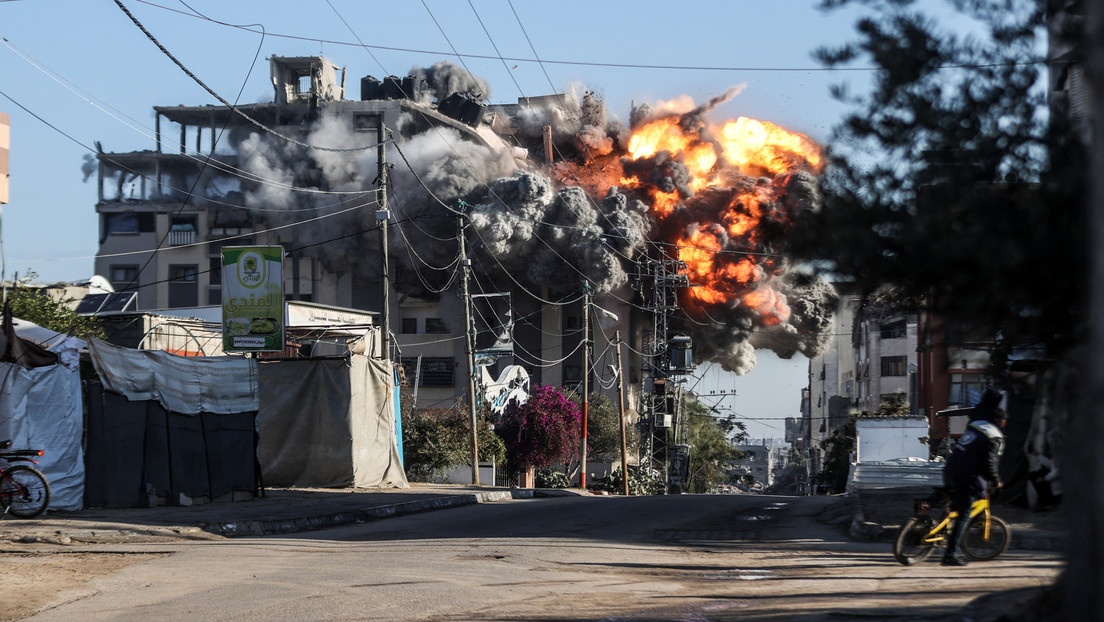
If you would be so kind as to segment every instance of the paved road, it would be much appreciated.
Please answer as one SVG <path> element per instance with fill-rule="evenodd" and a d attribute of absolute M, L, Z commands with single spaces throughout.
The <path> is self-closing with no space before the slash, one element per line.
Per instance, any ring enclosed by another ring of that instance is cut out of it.
<path fill-rule="evenodd" d="M 435 620 L 818 620 L 877 619 L 934 620 L 955 613 L 976 597 L 996 590 L 1050 584 L 1063 566 L 1053 553 L 1012 552 L 997 560 L 949 570 L 932 563 L 906 568 L 895 563 L 884 543 L 851 543 L 840 530 L 817 523 L 815 515 L 828 499 L 733 496 L 668 496 L 664 497 L 580 497 L 510 501 L 465 507 L 283 537 L 163 544 L 99 545 L 95 551 L 101 555 L 140 554 L 139 561 L 88 582 L 30 620 Z"/>

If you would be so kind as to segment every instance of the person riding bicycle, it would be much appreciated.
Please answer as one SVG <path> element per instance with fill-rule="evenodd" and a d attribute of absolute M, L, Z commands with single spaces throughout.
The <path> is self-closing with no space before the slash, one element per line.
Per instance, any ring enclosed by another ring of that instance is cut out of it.
<path fill-rule="evenodd" d="M 978 499 L 989 496 L 990 487 L 997 489 L 1003 486 L 998 469 L 999 458 L 1003 452 L 1005 441 L 1001 428 L 1006 420 L 1006 413 L 999 406 L 1004 396 L 1000 392 L 990 387 L 985 390 L 972 414 L 966 431 L 958 440 L 947 460 L 944 470 L 944 483 L 952 511 L 957 512 L 957 517 L 952 520 L 948 541 L 941 563 L 946 566 L 965 566 L 968 562 L 957 553 L 967 525 L 972 504 Z"/>

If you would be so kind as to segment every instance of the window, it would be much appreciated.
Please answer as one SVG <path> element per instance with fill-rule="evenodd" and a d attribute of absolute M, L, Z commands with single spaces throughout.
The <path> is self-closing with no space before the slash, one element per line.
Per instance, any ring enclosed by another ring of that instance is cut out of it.
<path fill-rule="evenodd" d="M 889 356 L 881 358 L 881 376 L 885 377 L 892 376 L 905 376 L 907 368 L 907 357 L 903 355 L 898 356 Z"/>
<path fill-rule="evenodd" d="M 907 335 L 907 321 L 903 318 L 891 320 L 882 324 L 880 330 L 880 335 L 882 339 L 892 339 L 905 338 Z"/>
<path fill-rule="evenodd" d="M 951 375 L 949 398 L 949 404 L 957 404 L 961 407 L 970 407 L 978 402 L 985 387 L 984 379 L 982 373 L 955 373 Z"/>
<path fill-rule="evenodd" d="M 131 235 L 155 231 L 154 213 L 124 212 L 120 213 L 106 213 L 102 214 L 101 244 L 109 235 Z"/>
<path fill-rule="evenodd" d="M 583 326 L 582 317 L 581 315 L 569 315 L 564 318 L 566 330 L 581 330 Z"/>
<path fill-rule="evenodd" d="M 211 257 L 209 260 L 209 269 L 208 273 L 209 279 L 209 285 L 214 286 L 221 285 L 222 279 L 222 266 L 221 257 Z"/>
<path fill-rule="evenodd" d="M 193 307 L 198 306 L 198 267 L 194 265 L 169 265 L 169 297 L 168 304 L 169 308 Z"/>
<path fill-rule="evenodd" d="M 110 268 L 110 281 L 113 287 L 117 291 L 121 291 L 129 289 L 137 289 L 138 283 L 137 284 L 138 265 L 112 265 Z"/>
<path fill-rule="evenodd" d="M 564 365 L 563 370 L 563 382 L 567 384 L 574 384 L 582 381 L 582 365 Z"/>
<path fill-rule="evenodd" d="M 454 386 L 455 362 L 452 357 L 422 357 L 421 362 L 420 376 L 417 380 L 419 385 L 423 387 L 449 387 Z M 403 358 L 401 361 L 408 384 L 413 384 L 414 375 L 418 368 L 418 358 Z"/>
<path fill-rule="evenodd" d="M 208 290 L 208 305 L 216 306 L 222 304 L 221 295 L 221 287 L 209 287 Z"/>
<path fill-rule="evenodd" d="M 376 131 L 380 122 L 380 117 L 378 114 L 362 113 L 355 113 L 353 118 L 354 130 L 357 131 Z"/>
<path fill-rule="evenodd" d="M 417 318 L 403 318 L 401 325 L 401 334 L 417 334 Z"/>
<path fill-rule="evenodd" d="M 449 329 L 445 322 L 442 318 L 425 318 L 425 333 L 430 334 L 449 334 Z"/>

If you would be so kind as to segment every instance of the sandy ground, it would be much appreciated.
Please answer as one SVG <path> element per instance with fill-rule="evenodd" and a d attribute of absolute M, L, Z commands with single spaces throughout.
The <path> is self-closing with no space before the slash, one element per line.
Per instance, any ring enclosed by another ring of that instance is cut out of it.
<path fill-rule="evenodd" d="M 30 615 L 40 608 L 55 601 L 78 599 L 95 592 L 86 585 L 94 578 L 112 573 L 129 565 L 162 556 L 162 554 L 101 552 L 64 549 L 44 548 L 39 544 L 24 549 L 9 547 L 0 548 L 0 620 L 8 621 L 21 619 Z"/>

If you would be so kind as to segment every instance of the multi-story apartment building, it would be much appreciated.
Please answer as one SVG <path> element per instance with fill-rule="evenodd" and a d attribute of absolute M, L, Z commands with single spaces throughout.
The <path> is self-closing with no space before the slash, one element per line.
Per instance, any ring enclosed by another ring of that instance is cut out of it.
<path fill-rule="evenodd" d="M 898 312 L 892 306 L 869 302 L 864 305 L 861 297 L 847 292 L 845 287 L 840 287 L 841 293 L 836 311 L 830 345 L 822 355 L 810 359 L 809 386 L 802 402 L 802 442 L 798 444 L 808 465 L 808 473 L 815 476 L 822 468 L 821 443 L 846 425 L 852 415 L 862 412 L 877 412 L 885 399 L 896 392 L 908 395 L 911 413 L 917 413 L 922 388 L 919 368 L 917 315 Z"/>
<path fill-rule="evenodd" d="M 917 362 L 917 318 L 915 314 L 903 314 L 883 305 L 869 304 L 862 309 L 855 327 L 855 365 L 856 385 L 855 406 L 859 411 L 876 412 L 885 399 L 896 392 L 908 394 L 910 404 L 915 405 Z"/>
<path fill-rule="evenodd" d="M 413 77 L 361 80 L 361 99 L 345 99 L 345 71 L 322 57 L 271 57 L 274 101 L 236 106 L 155 106 L 156 142 L 154 149 L 120 153 L 99 152 L 97 212 L 100 218 L 99 248 L 94 267 L 116 290 L 137 292 L 136 311 L 221 304 L 220 258 L 222 246 L 280 245 L 285 249 L 284 288 L 286 299 L 378 313 L 388 310 L 392 357 L 403 365 L 409 385 L 417 389 L 417 408 L 451 407 L 467 392 L 469 371 L 463 300 L 459 294 L 459 264 L 436 266 L 437 247 L 456 246 L 457 215 L 443 204 L 434 212 L 405 217 L 414 225 L 401 230 L 387 207 L 409 205 L 422 182 L 406 160 L 417 146 L 402 149 L 413 137 L 440 134 L 443 148 L 481 150 L 516 168 L 527 153 L 514 139 L 522 104 L 487 107 L 463 93 L 427 95 L 428 84 Z M 472 322 L 486 334 L 508 333 L 516 355 L 512 361 L 525 367 L 534 383 L 582 388 L 583 303 L 578 295 L 559 305 L 545 289 L 518 286 L 507 274 L 494 278 L 474 273 L 473 295 L 509 294 L 507 306 L 477 305 Z M 613 328 L 631 336 L 633 317 L 624 301 L 614 299 L 594 301 L 621 318 L 617 328 L 591 321 L 591 391 L 614 362 Z M 418 243 L 392 238 L 391 257 L 401 253 L 408 263 L 383 268 L 382 222 L 397 236 L 423 235 Z M 362 171 L 375 170 L 382 157 L 389 180 L 405 175 L 405 186 L 391 181 L 386 202 L 381 187 Z M 634 373 L 626 384 L 631 399 L 639 379 Z M 632 351 L 625 351 L 626 368 L 634 367 Z M 451 268 L 455 277 L 433 279 Z"/>
<path fill-rule="evenodd" d="M 858 296 L 846 293 L 845 287 L 837 286 L 841 291 L 832 322 L 829 344 L 822 354 L 809 360 L 809 386 L 806 395 L 802 396 L 804 426 L 802 431 L 804 435 L 802 446 L 807 450 L 812 474 L 818 472 L 820 463 L 820 443 L 846 424 L 855 404 L 857 393 L 856 368 L 856 352 L 852 344 L 852 335 L 855 319 L 861 301 Z"/>

